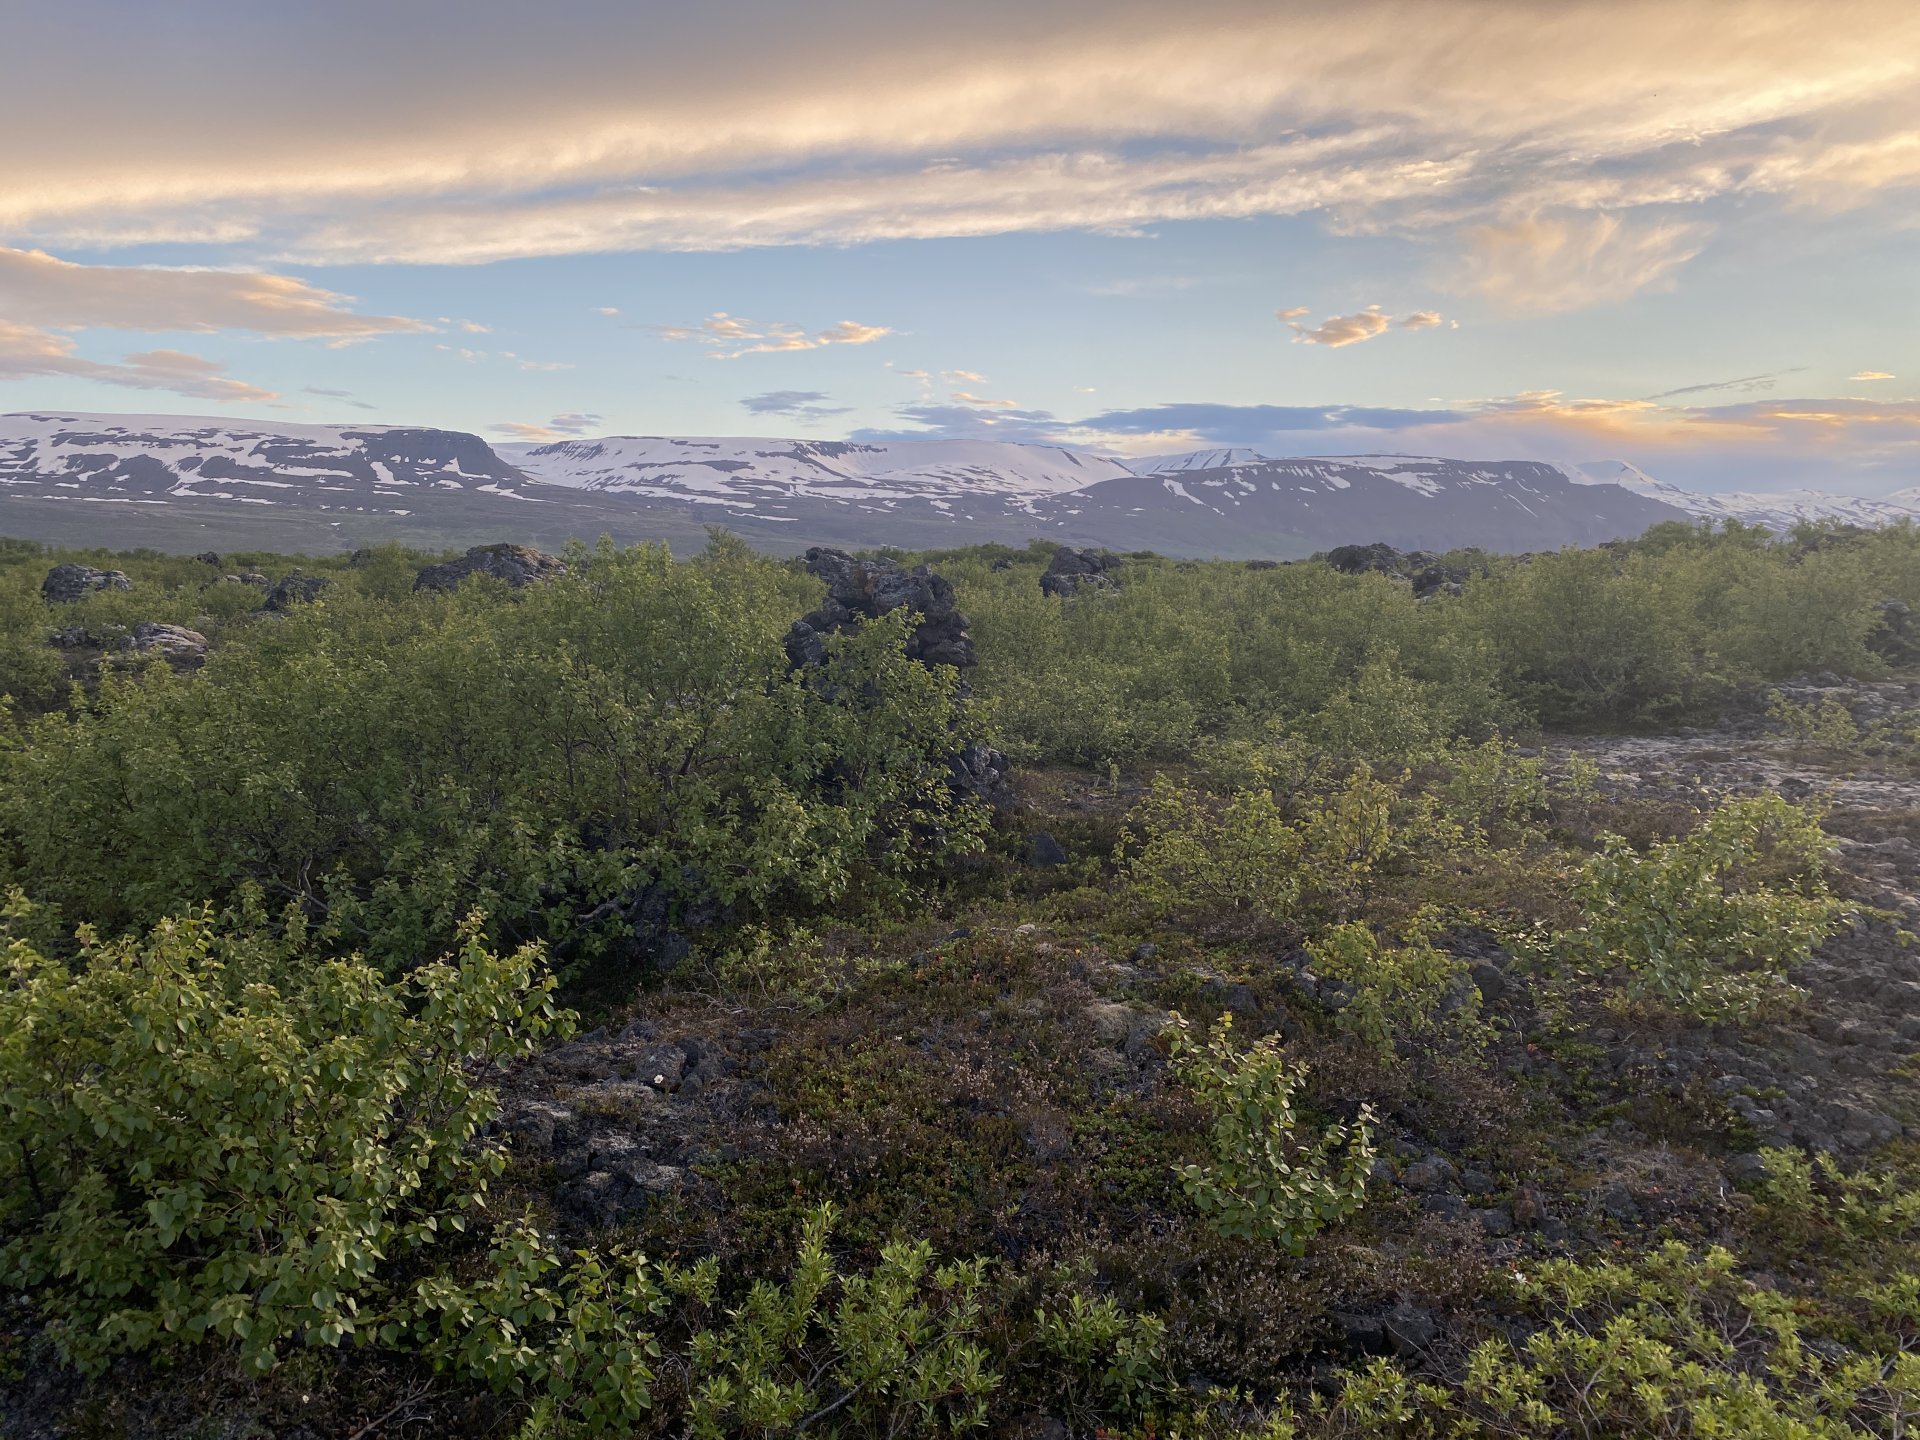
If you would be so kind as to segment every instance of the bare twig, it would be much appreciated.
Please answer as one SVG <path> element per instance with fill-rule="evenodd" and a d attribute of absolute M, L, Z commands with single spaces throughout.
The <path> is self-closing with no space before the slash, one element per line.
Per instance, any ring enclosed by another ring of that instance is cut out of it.
<path fill-rule="evenodd" d="M 346 1440 L 362 1440 L 398 1415 L 412 1406 L 427 1394 L 427 1389 L 421 1388 L 409 1393 L 387 1411 L 369 1421 L 346 1438 Z"/>

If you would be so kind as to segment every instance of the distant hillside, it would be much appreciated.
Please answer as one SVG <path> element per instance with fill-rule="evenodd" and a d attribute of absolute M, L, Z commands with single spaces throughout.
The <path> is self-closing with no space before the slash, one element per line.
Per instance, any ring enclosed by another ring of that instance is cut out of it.
<path fill-rule="evenodd" d="M 72 543 L 188 550 L 235 545 L 327 550 L 393 539 L 434 546 L 507 538 L 554 546 L 572 537 L 665 538 L 683 550 L 720 523 L 767 550 L 790 551 L 813 545 L 926 547 L 1035 538 L 1184 555 L 1288 558 L 1350 542 L 1384 541 L 1403 548 L 1537 550 L 1633 535 L 1662 520 L 1733 516 L 1782 529 L 1801 518 L 1831 516 L 1873 525 L 1920 512 L 1920 495 L 1868 500 L 1812 494 L 1701 496 L 1657 480 L 1625 462 L 1470 461 L 1414 456 L 1271 457 L 1240 447 L 1122 460 L 1060 447 L 989 441 L 850 442 L 740 437 L 613 437 L 496 445 L 470 433 L 421 427 L 286 424 L 216 418 L 36 412 L 0 417 L 0 532 Z"/>

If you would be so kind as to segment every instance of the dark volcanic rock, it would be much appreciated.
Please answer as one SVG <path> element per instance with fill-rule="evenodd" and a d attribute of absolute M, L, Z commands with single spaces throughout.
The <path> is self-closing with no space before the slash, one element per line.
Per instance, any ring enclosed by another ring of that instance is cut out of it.
<path fill-rule="evenodd" d="M 127 643 L 129 649 L 142 654 L 156 653 L 164 657 L 169 664 L 180 669 L 196 668 L 205 662 L 209 641 L 198 631 L 168 624 L 143 622 L 134 626 Z"/>
<path fill-rule="evenodd" d="M 1117 583 L 1112 573 L 1120 563 L 1120 557 L 1094 549 L 1079 550 L 1063 546 L 1056 550 L 1048 567 L 1039 580 L 1042 593 L 1047 595 L 1072 596 L 1085 590 L 1110 587 Z"/>
<path fill-rule="evenodd" d="M 1438 1192 L 1457 1181 L 1457 1169 L 1444 1156 L 1430 1155 L 1408 1166 L 1402 1174 L 1401 1181 L 1406 1188 L 1424 1192 Z"/>
<path fill-rule="evenodd" d="M 948 757 L 948 784 L 955 790 L 975 796 L 1000 810 L 1011 810 L 1018 803 L 1005 775 L 1009 761 L 1002 753 L 985 744 L 976 743 Z"/>
<path fill-rule="evenodd" d="M 222 561 L 220 555 L 216 552 L 203 552 L 196 557 L 198 562 L 216 569 L 222 568 Z"/>
<path fill-rule="evenodd" d="M 1326 553 L 1325 560 L 1330 567 L 1343 574 L 1377 573 L 1404 576 L 1407 556 L 1392 546 L 1377 542 L 1369 545 L 1352 544 L 1336 547 Z"/>
<path fill-rule="evenodd" d="M 1050 832 L 1038 831 L 1028 838 L 1028 864 L 1037 868 L 1053 868 L 1065 864 L 1068 858 L 1065 850 Z"/>
<path fill-rule="evenodd" d="M 600 928 L 613 947 L 608 956 L 632 965 L 668 970 L 685 960 L 692 950 L 691 932 L 722 919 L 726 908 L 708 892 L 698 871 L 688 867 L 680 872 L 676 883 L 640 882 L 581 917 L 580 928 L 583 933 Z"/>
<path fill-rule="evenodd" d="M 957 609 L 952 584 L 923 564 L 907 570 L 892 560 L 858 560 L 838 550 L 814 546 L 804 557 L 805 569 L 828 583 L 828 595 L 821 607 L 794 624 L 785 641 L 786 652 L 794 665 L 818 664 L 826 657 L 820 636 L 852 630 L 865 621 L 901 608 L 920 615 L 906 642 L 907 657 L 929 665 L 947 664 L 960 668 L 972 667 L 976 659 L 965 616 Z"/>
<path fill-rule="evenodd" d="M 295 605 L 313 602 L 333 583 L 325 577 L 309 576 L 294 570 L 270 589 L 263 603 L 263 608 L 272 612 L 283 613 L 292 609 Z"/>
<path fill-rule="evenodd" d="M 1332 549 L 1323 557 L 1332 568 L 1346 574 L 1378 573 L 1409 582 L 1417 599 L 1437 594 L 1458 594 L 1469 576 L 1465 567 L 1443 564 L 1437 557 L 1422 551 L 1402 552 L 1387 544 L 1376 542 L 1368 545 L 1345 545 Z"/>
<path fill-rule="evenodd" d="M 527 546 L 502 543 L 470 548 L 461 558 L 425 568 L 418 573 L 414 590 L 453 590 L 470 575 L 483 574 L 503 580 L 514 589 L 566 576 L 567 566 L 557 557 Z"/>
<path fill-rule="evenodd" d="M 129 577 L 117 570 L 101 570 L 73 563 L 64 563 L 51 568 L 41 586 L 43 596 L 49 603 L 73 603 L 90 594 L 107 590 L 129 591 L 133 588 Z"/>
<path fill-rule="evenodd" d="M 1403 1358 L 1411 1358 L 1430 1348 L 1438 1337 L 1439 1325 L 1431 1310 L 1404 1301 L 1383 1316 L 1383 1325 L 1387 1339 L 1394 1353 Z"/>
<path fill-rule="evenodd" d="M 889 559 L 858 560 L 838 550 L 815 546 L 803 557 L 806 570 L 828 582 L 828 594 L 820 608 L 792 624 L 784 640 L 785 654 L 795 668 L 823 665 L 826 658 L 825 635 L 854 630 L 867 621 L 901 608 L 919 616 L 904 644 L 907 657 L 930 666 L 945 664 L 964 669 L 976 664 L 966 616 L 956 608 L 952 583 L 922 564 L 909 570 Z M 1006 779 L 1007 757 L 985 744 L 973 743 L 947 756 L 948 782 L 953 790 L 974 796 L 999 809 L 1011 809 L 1016 802 Z"/>

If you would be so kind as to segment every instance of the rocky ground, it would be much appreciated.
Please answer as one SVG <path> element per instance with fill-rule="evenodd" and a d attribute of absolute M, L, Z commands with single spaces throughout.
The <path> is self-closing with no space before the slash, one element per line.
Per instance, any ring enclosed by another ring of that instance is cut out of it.
<path fill-rule="evenodd" d="M 496 1205 L 528 1208 L 572 1244 L 630 1243 L 659 1258 L 716 1255 L 730 1275 L 782 1273 L 801 1216 L 826 1197 L 840 1210 L 835 1245 L 856 1256 L 904 1230 L 948 1255 L 980 1255 L 1038 1296 L 1064 1273 L 1084 1274 L 1127 1307 L 1166 1318 L 1169 1351 L 1190 1391 L 1265 1394 L 1329 1384 L 1334 1368 L 1382 1354 L 1431 1379 L 1458 1375 L 1473 1345 L 1518 1323 L 1502 1306 L 1500 1277 L 1548 1258 L 1635 1254 L 1666 1238 L 1732 1247 L 1754 1284 L 1795 1286 L 1793 1258 L 1753 1252 L 1754 1195 L 1772 1146 L 1826 1153 L 1848 1166 L 1909 1154 L 1920 1127 L 1920 911 L 1920 746 L 1901 737 L 1920 716 L 1920 681 L 1853 683 L 1818 676 L 1782 689 L 1800 716 L 1824 716 L 1819 736 L 1788 734 L 1770 696 L 1749 697 L 1716 725 L 1653 736 L 1544 736 L 1535 747 L 1560 772 L 1574 755 L 1597 771 L 1587 812 L 1567 825 L 1655 837 L 1718 798 L 1768 792 L 1827 804 L 1840 891 L 1861 909 L 1794 979 L 1804 994 L 1741 1027 L 1666 1020 L 1554 986 L 1485 930 L 1461 926 L 1439 942 L 1462 960 L 1492 1034 L 1483 1057 L 1431 1049 L 1385 1064 L 1336 1032 L 1345 997 L 1288 934 L 1220 936 L 1129 924 L 1113 906 L 1107 856 L 1140 785 L 1072 771 L 1022 774 L 976 898 L 886 930 L 823 931 L 804 954 L 742 956 L 723 974 L 683 973 L 593 1017 L 590 1030 L 507 1075 L 499 1124 L 515 1159 Z M 1174 1010 L 1199 1020 L 1228 1011 L 1242 1040 L 1277 1033 L 1310 1069 L 1313 1110 L 1350 1121 L 1366 1103 L 1380 1116 L 1371 1195 L 1358 1217 L 1302 1256 L 1217 1238 L 1182 1195 L 1174 1167 L 1204 1153 L 1209 1116 L 1169 1071 L 1165 1027 Z M 1041 1407 L 1020 1435 L 1078 1433 Z"/>
<path fill-rule="evenodd" d="M 1668 1086 L 1705 1083 L 1750 1127 L 1761 1143 L 1858 1154 L 1920 1125 L 1915 1079 L 1920 1053 L 1920 950 L 1911 933 L 1920 929 L 1920 746 L 1891 739 L 1920 722 L 1920 682 L 1851 682 L 1829 674 L 1778 687 L 1777 694 L 1804 712 L 1845 713 L 1861 738 L 1850 746 L 1795 738 L 1767 716 L 1767 694 L 1736 704 L 1718 726 L 1645 737 L 1579 737 L 1561 743 L 1599 765 L 1601 790 L 1613 799 L 1662 806 L 1765 793 L 1826 806 L 1825 826 L 1836 838 L 1836 860 L 1846 894 L 1872 909 L 1827 943 L 1795 981 L 1807 992 L 1804 1010 L 1780 1022 L 1739 1032 L 1683 1035 L 1653 1053 L 1633 1037 L 1602 1027 L 1593 1033 L 1616 1068 L 1651 1067 Z"/>
<path fill-rule="evenodd" d="M 1660 1022 L 1549 996 L 1488 933 L 1462 929 L 1443 943 L 1467 962 L 1496 1036 L 1484 1065 L 1436 1054 L 1387 1070 L 1361 1063 L 1328 1032 L 1342 997 L 1287 943 L 1222 950 L 1185 935 L 1114 933 L 1084 901 L 986 905 L 969 924 L 826 942 L 828 988 L 751 1007 L 670 991 L 534 1062 L 515 1075 L 504 1114 L 526 1177 L 552 1198 L 562 1223 L 585 1233 L 627 1227 L 657 1250 L 759 1252 L 809 1200 L 830 1193 L 876 1238 L 905 1222 L 951 1252 L 990 1254 L 1013 1266 L 1068 1254 L 1093 1255 L 1116 1290 L 1168 1312 L 1199 1384 L 1297 1375 L 1312 1355 L 1427 1354 L 1484 1331 L 1471 1277 L 1542 1254 L 1577 1254 L 1659 1238 L 1723 1239 L 1770 1146 L 1796 1146 L 1854 1161 L 1920 1130 L 1920 951 L 1905 932 L 1920 925 L 1920 771 L 1897 744 L 1822 749 L 1790 741 L 1753 706 L 1717 727 L 1654 737 L 1553 737 L 1548 754 L 1577 753 L 1599 766 L 1597 806 L 1615 820 L 1670 818 L 1715 797 L 1771 790 L 1796 798 L 1829 797 L 1843 890 L 1864 909 L 1795 979 L 1806 995 L 1761 1023 L 1741 1026 Z M 1314 1068 L 1317 1104 L 1350 1117 L 1364 1099 L 1383 1115 L 1375 1192 L 1354 1247 L 1246 1273 L 1243 1258 L 1214 1257 L 1169 1175 L 1206 1123 L 1168 1073 L 1162 1027 L 1173 1008 L 1198 1017 L 1231 1010 L 1242 1037 L 1279 1031 Z M 1003 846 L 1045 886 L 1090 868 L 1127 791 L 1026 777 L 1025 834 Z M 1807 685 L 1788 692 L 1807 706 L 1831 699 L 1880 731 L 1920 704 L 1920 684 Z"/>

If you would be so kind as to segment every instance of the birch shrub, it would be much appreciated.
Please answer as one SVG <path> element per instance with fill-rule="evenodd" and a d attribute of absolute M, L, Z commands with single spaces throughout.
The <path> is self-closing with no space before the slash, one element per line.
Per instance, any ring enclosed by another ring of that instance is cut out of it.
<path fill-rule="evenodd" d="M 1204 1039 L 1194 1039 L 1189 1023 L 1176 1012 L 1170 1020 L 1171 1059 L 1176 1072 L 1193 1087 L 1212 1112 L 1212 1163 L 1183 1165 L 1177 1173 L 1187 1194 L 1221 1236 L 1272 1242 L 1298 1255 L 1316 1231 L 1357 1211 L 1364 1203 L 1369 1169 L 1375 1157 L 1372 1110 L 1364 1105 L 1354 1125 L 1334 1124 L 1317 1134 L 1305 1134 L 1294 1104 L 1306 1070 L 1282 1057 L 1278 1036 L 1264 1037 L 1243 1053 L 1231 1043 L 1231 1016 L 1223 1014 Z"/>
<path fill-rule="evenodd" d="M 48 959 L 20 940 L 6 948 L 0 1023 L 0 1283 L 32 1292 L 61 1354 L 85 1371 L 100 1371 L 117 1352 L 168 1353 L 207 1339 L 232 1342 L 251 1369 L 267 1370 L 288 1342 L 336 1346 L 361 1328 L 363 1299 L 379 1292 L 386 1265 L 459 1228 L 504 1164 L 498 1150 L 476 1139 L 496 1102 L 473 1068 L 508 1059 L 569 1028 L 531 947 L 503 957 L 486 948 L 469 920 L 456 953 L 392 985 L 359 959 L 315 959 L 298 925 L 276 939 L 249 917 L 228 923 L 204 909 L 160 924 L 143 937 L 103 941 L 84 931 L 73 962 Z"/>
<path fill-rule="evenodd" d="M 1621 970 L 1629 996 L 1703 1019 L 1737 1019 L 1751 1014 L 1765 999 L 1787 988 L 1786 973 L 1807 961 L 1847 908 L 1830 890 L 1825 877 L 1826 837 L 1818 813 L 1770 794 L 1725 802 L 1688 835 L 1639 851 L 1619 835 L 1604 837 L 1601 851 L 1584 863 L 1573 886 L 1585 923 L 1561 939 L 1561 951 L 1580 968 L 1593 972 Z"/>

